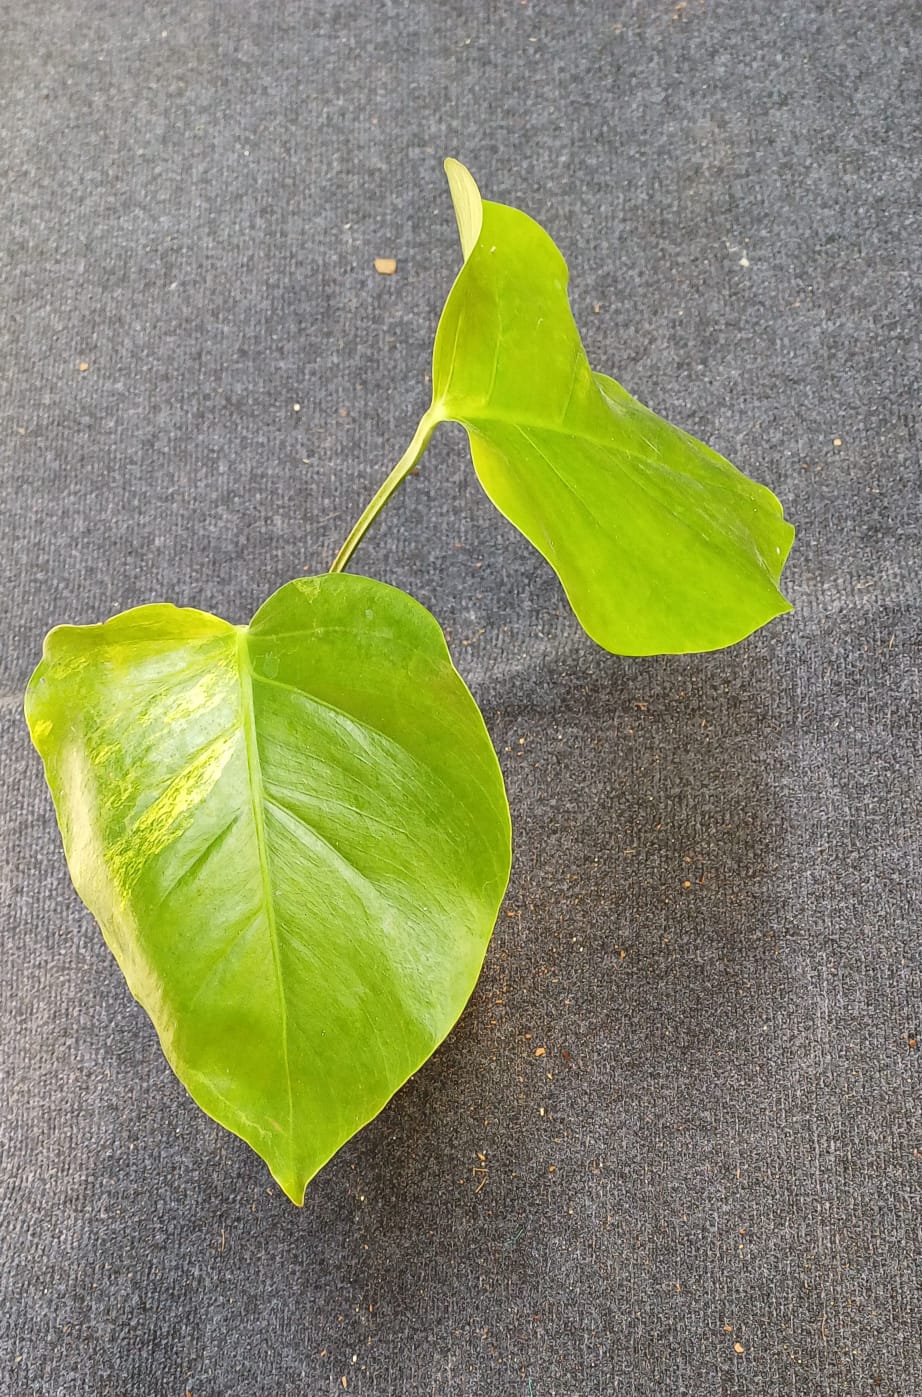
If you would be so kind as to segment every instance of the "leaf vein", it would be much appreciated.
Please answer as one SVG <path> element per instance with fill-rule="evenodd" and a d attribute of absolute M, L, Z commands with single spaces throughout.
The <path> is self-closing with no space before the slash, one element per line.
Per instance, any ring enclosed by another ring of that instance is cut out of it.
<path fill-rule="evenodd" d="M 331 713 L 353 726 L 380 739 L 395 751 L 400 753 L 423 777 L 426 782 L 433 781 L 446 791 L 453 801 L 465 804 L 458 789 L 449 785 L 436 769 L 428 765 L 396 738 L 335 704 L 286 681 L 254 672 L 253 678 L 256 682 L 291 693 L 309 704 Z M 477 787 L 491 803 L 495 805 L 495 796 L 481 781 L 476 780 Z M 472 815 L 476 815 L 476 811 L 472 810 Z"/>
<path fill-rule="evenodd" d="M 195 877 L 225 840 L 239 822 L 242 813 L 238 810 L 225 825 L 211 838 L 203 849 L 192 861 L 161 894 L 160 905 L 166 902 L 186 882 Z"/>
<path fill-rule="evenodd" d="M 267 806 L 281 816 L 293 821 L 329 852 L 337 863 L 348 870 L 347 881 L 353 884 L 357 878 L 364 887 L 369 888 L 375 900 L 386 903 L 390 907 L 390 901 L 377 885 L 344 853 L 316 828 L 300 810 L 293 808 L 276 796 L 270 796 L 267 792 L 264 798 Z"/>

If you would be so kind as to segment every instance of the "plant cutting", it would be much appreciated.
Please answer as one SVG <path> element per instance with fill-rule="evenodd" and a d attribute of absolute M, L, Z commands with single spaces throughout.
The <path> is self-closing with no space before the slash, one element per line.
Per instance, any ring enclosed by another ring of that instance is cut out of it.
<path fill-rule="evenodd" d="M 604 649 L 627 656 L 711 650 L 734 644 L 790 607 L 778 587 L 794 534 L 773 494 L 589 366 L 567 302 L 567 265 L 549 236 L 523 212 L 483 200 L 468 170 L 452 160 L 446 166 L 464 258 L 436 329 L 430 403 L 407 451 L 353 527 L 329 572 L 282 585 L 244 626 L 166 603 L 141 606 L 95 626 L 59 626 L 50 633 L 26 694 L 26 720 L 46 770 L 72 880 L 155 1027 L 172 1068 L 202 1109 L 257 1150 L 288 1197 L 300 1205 L 308 1181 L 423 1063 L 456 1022 L 476 982 L 510 874 L 510 815 L 500 768 L 481 714 L 451 660 L 439 623 L 418 602 L 392 586 L 344 571 L 365 531 L 422 455 L 439 423 L 453 419 L 467 429 L 474 468 L 487 496 L 552 565 L 583 628 Z"/>

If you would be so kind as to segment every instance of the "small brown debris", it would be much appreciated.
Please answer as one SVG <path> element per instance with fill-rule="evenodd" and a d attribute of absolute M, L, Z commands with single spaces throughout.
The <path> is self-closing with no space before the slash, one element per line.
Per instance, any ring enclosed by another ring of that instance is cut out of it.
<path fill-rule="evenodd" d="M 374 267 L 377 272 L 382 275 L 393 275 L 397 269 L 397 263 L 396 259 L 387 257 L 378 257 L 374 259 Z"/>
<path fill-rule="evenodd" d="M 546 1055 L 546 1048 L 542 1046 L 535 1048 L 534 1053 L 535 1057 L 542 1057 Z"/>
<path fill-rule="evenodd" d="M 692 885 L 689 880 L 684 880 L 682 885 L 684 889 L 689 889 Z"/>
<path fill-rule="evenodd" d="M 347 1378 L 344 1374 L 341 1378 L 341 1384 L 344 1389 L 348 1389 L 348 1382 Z"/>
<path fill-rule="evenodd" d="M 741 1343 L 737 1342 L 733 1345 L 734 1349 L 734 1352 L 741 1356 L 746 1352 L 744 1347 Z"/>
<path fill-rule="evenodd" d="M 841 438 L 837 437 L 833 439 L 833 446 L 837 448 L 842 446 Z"/>
<path fill-rule="evenodd" d="M 82 373 L 87 371 L 89 368 L 89 363 L 85 361 L 78 362 L 78 371 Z"/>

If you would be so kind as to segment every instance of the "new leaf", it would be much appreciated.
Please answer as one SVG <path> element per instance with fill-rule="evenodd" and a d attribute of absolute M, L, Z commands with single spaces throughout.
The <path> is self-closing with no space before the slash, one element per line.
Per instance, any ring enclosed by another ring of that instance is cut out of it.
<path fill-rule="evenodd" d="M 151 1016 L 170 1064 L 201 1107 L 259 1151 L 287 1195 L 300 1204 L 307 1181 L 425 1060 L 456 1021 L 477 979 L 509 873 L 511 831 L 501 773 L 481 716 L 450 659 L 441 630 L 431 615 L 404 593 L 359 576 L 327 576 L 289 583 L 262 605 L 249 627 L 236 627 L 205 613 L 162 605 L 140 607 L 94 627 L 60 627 L 51 633 L 26 695 L 27 722 L 46 768 L 74 886 L 98 920 L 133 993 Z"/>
<path fill-rule="evenodd" d="M 481 199 L 470 173 L 453 160 L 446 164 L 465 260 L 441 316 L 434 347 L 432 421 L 454 419 L 467 429 L 475 469 L 487 495 L 553 566 L 583 627 L 605 649 L 630 655 L 711 650 L 732 644 L 791 607 L 777 587 L 794 536 L 773 493 L 744 476 L 714 451 L 644 407 L 613 380 L 590 370 L 568 303 L 566 263 L 549 236 L 523 212 Z"/>

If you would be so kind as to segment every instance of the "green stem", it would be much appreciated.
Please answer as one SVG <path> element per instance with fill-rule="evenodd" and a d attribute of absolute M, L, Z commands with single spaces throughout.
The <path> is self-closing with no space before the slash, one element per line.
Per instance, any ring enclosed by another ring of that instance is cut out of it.
<path fill-rule="evenodd" d="M 330 573 L 340 572 L 345 568 L 357 546 L 372 523 L 401 483 L 414 467 L 424 453 L 436 425 L 443 419 L 431 406 L 423 416 L 407 449 L 369 503 L 351 530 L 329 569 Z"/>

